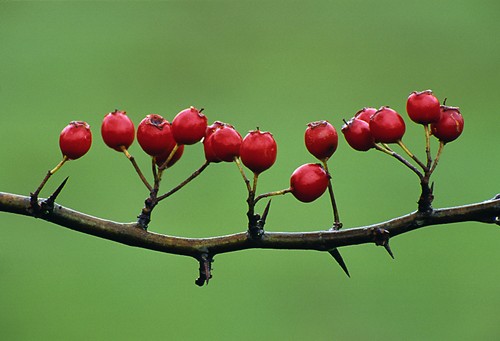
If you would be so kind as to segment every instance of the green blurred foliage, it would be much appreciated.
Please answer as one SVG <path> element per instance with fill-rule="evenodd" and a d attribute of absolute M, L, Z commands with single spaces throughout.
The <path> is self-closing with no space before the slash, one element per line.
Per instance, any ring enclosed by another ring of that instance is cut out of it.
<path fill-rule="evenodd" d="M 302 163 L 314 161 L 303 146 L 303 133 L 307 122 L 326 118 L 338 128 L 361 107 L 389 105 L 404 114 L 405 99 L 411 91 L 430 88 L 450 105 L 460 106 L 465 118 L 464 136 L 448 146 L 434 175 L 437 208 L 491 199 L 498 191 L 498 150 L 499 122 L 496 101 L 500 79 L 499 2 L 491 1 L 334 1 L 179 1 L 157 2 L 0 2 L 0 113 L 1 117 L 0 190 L 28 195 L 60 158 L 57 142 L 60 130 L 71 120 L 86 120 L 93 127 L 94 143 L 90 153 L 80 160 L 69 162 L 48 184 L 42 195 L 48 195 L 66 175 L 71 177 L 58 203 L 87 213 L 119 221 L 134 221 L 147 194 L 125 157 L 105 147 L 98 132 L 103 115 L 116 108 L 125 110 L 136 123 L 147 113 L 158 113 L 170 119 L 180 110 L 191 105 L 204 108 L 208 119 L 232 122 L 242 134 L 256 127 L 273 132 L 280 148 L 276 165 L 260 177 L 259 193 L 287 187 L 289 174 Z M 256 339 L 491 340 L 500 338 L 498 316 L 500 311 L 498 227 L 468 223 L 429 228 L 395 238 L 391 244 L 396 257 L 393 262 L 382 248 L 366 245 L 341 249 L 353 277 L 348 279 L 327 253 L 254 250 L 216 256 L 213 282 L 201 289 L 194 285 L 198 266 L 195 260 L 132 248 L 71 231 L 39 220 L 2 213 L 0 223 L 0 338 L 7 340 L 99 340 L 176 339 L 252 340 Z M 419 192 L 416 176 L 379 152 L 358 153 L 350 149 L 341 137 L 339 149 L 330 162 L 342 220 L 347 228 L 381 221 L 413 211 Z M 174 235 L 203 237 L 237 232 L 245 230 L 245 188 L 234 164 L 218 164 L 155 210 L 150 230 Z M 274 231 L 307 231 L 328 228 L 331 218 L 327 197 L 304 205 L 287 196 L 274 199 L 267 228 Z M 185 157 L 169 172 L 164 187 L 173 186 L 203 162 L 203 152 L 198 145 L 186 148 Z M 423 128 L 408 122 L 406 142 L 418 155 L 423 156 Z M 130 150 L 144 169 L 149 169 L 149 162 L 135 143 Z"/>

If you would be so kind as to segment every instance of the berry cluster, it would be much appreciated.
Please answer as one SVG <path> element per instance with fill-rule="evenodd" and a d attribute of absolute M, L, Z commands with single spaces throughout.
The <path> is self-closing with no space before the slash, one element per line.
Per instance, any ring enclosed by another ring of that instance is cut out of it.
<path fill-rule="evenodd" d="M 349 145 L 356 150 L 362 151 L 366 151 L 372 148 L 377 148 L 377 143 L 384 144 L 395 143 L 400 144 L 406 130 L 406 126 L 402 116 L 388 106 L 384 106 L 379 109 L 371 108 L 364 108 L 357 112 L 353 118 L 346 122 L 342 128 L 342 132 Z M 417 92 L 412 92 L 407 99 L 406 110 L 411 120 L 416 123 L 423 125 L 427 132 L 430 124 L 430 132 L 425 133 L 427 136 L 434 135 L 441 143 L 445 144 L 458 138 L 463 131 L 464 121 L 459 109 L 460 108 L 441 105 L 439 101 L 433 94 L 431 90 Z"/>
<path fill-rule="evenodd" d="M 210 126 L 204 113 L 192 106 L 179 112 L 170 122 L 158 114 L 148 114 L 136 127 L 124 111 L 116 110 L 105 115 L 101 125 L 101 133 L 104 143 L 112 149 L 122 153 L 130 160 L 140 178 L 150 192 L 138 221 L 139 227 L 147 228 L 153 208 L 162 200 L 170 196 L 196 177 L 211 163 L 235 162 L 248 190 L 248 206 L 249 232 L 253 237 L 262 235 L 266 217 L 269 209 L 270 200 L 261 216 L 255 213 L 255 205 L 263 198 L 290 193 L 301 202 L 313 202 L 328 190 L 333 211 L 333 229 L 339 229 L 341 225 L 332 187 L 332 178 L 328 168 L 328 161 L 338 148 L 338 135 L 336 129 L 328 121 L 322 120 L 309 123 L 304 134 L 305 148 L 320 162 L 303 164 L 292 172 L 288 187 L 282 190 L 256 195 L 258 176 L 275 164 L 277 153 L 277 144 L 272 134 L 258 129 L 250 131 L 244 138 L 231 124 L 215 121 Z M 394 157 L 418 175 L 422 188 L 422 195 L 419 202 L 419 211 L 431 210 L 432 189 L 429 185 L 429 178 L 436 166 L 444 145 L 458 138 L 463 131 L 464 121 L 458 108 L 442 105 L 430 90 L 418 92 L 412 92 L 407 99 L 406 108 L 409 117 L 413 122 L 423 125 L 425 134 L 427 162 L 420 161 L 402 142 L 406 129 L 405 121 L 400 114 L 388 106 L 382 106 L 379 110 L 369 107 L 359 110 L 349 121 L 345 121 L 341 130 L 348 144 L 357 151 L 379 150 Z M 61 131 L 59 143 L 63 159 L 46 177 L 32 197 L 33 203 L 47 179 L 67 161 L 80 158 L 91 148 L 92 136 L 89 125 L 81 121 L 73 121 Z M 194 172 L 180 184 L 164 194 L 158 195 L 163 172 L 170 168 L 182 157 L 185 147 L 202 142 L 205 158 L 201 167 Z M 128 150 L 136 138 L 143 151 L 152 158 L 153 182 L 149 182 Z M 432 158 L 430 147 L 430 136 L 436 137 L 440 143 L 436 158 Z M 417 166 L 415 166 L 393 150 L 389 144 L 398 144 Z M 246 177 L 244 166 L 253 173 L 253 182 Z"/>

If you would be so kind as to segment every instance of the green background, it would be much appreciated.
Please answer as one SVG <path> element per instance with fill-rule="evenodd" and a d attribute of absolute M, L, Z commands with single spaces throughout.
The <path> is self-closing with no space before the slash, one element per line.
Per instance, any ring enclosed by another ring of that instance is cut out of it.
<path fill-rule="evenodd" d="M 158 113 L 171 120 L 177 112 L 189 106 L 204 107 L 208 119 L 230 122 L 243 134 L 256 127 L 273 132 L 279 148 L 277 163 L 260 178 L 259 193 L 287 188 L 289 175 L 300 164 L 314 161 L 302 144 L 306 123 L 325 118 L 338 128 L 361 107 L 389 105 L 404 115 L 405 101 L 410 91 L 431 88 L 440 99 L 448 98 L 448 104 L 460 106 L 466 122 L 463 137 L 447 146 L 435 175 L 435 208 L 488 200 L 498 192 L 499 143 L 498 94 L 500 87 L 499 1 L 186 1 L 130 3 L 106 2 L 0 2 L 0 191 L 27 195 L 59 160 L 58 133 L 70 120 L 85 120 L 93 127 L 94 141 L 89 155 L 65 165 L 50 181 L 41 196 L 47 196 L 65 176 L 71 177 L 58 201 L 62 205 L 100 217 L 125 222 L 134 220 L 147 194 L 126 158 L 103 145 L 99 131 L 102 116 L 116 108 L 126 110 L 136 124 L 148 113 Z M 326 252 L 251 250 L 216 256 L 213 278 L 208 287 L 194 286 L 198 265 L 193 259 L 137 249 L 67 230 L 43 221 L 2 213 L 0 217 L 0 338 L 7 340 L 152 340 L 167 339 L 252 340 L 256 339 L 491 340 L 500 338 L 499 227 L 470 223 L 431 227 L 397 237 L 390 243 L 397 259 L 391 260 L 383 249 L 370 244 L 341 249 L 352 275 L 349 280 Z M 415 210 L 419 192 L 417 178 L 394 160 L 376 151 L 361 153 L 350 149 L 341 136 L 338 150 L 330 162 L 342 220 L 347 228 L 380 222 Z M 202 176 L 155 210 L 150 230 L 161 233 L 201 237 L 233 233 L 245 230 L 245 188 L 234 164 L 219 164 L 209 167 Z M 271 231 L 310 231 L 328 228 L 332 221 L 327 196 L 311 204 L 301 204 L 289 196 L 274 199 L 267 227 Z M 164 189 L 175 185 L 203 162 L 202 145 L 193 145 L 166 177 Z M 407 120 L 406 144 L 423 158 L 423 129 Z M 149 162 L 136 143 L 129 149 L 144 169 L 149 171 Z"/>

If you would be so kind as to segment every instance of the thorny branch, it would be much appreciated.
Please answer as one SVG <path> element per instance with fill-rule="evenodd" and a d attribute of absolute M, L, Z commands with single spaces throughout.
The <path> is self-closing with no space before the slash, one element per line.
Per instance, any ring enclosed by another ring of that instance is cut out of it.
<path fill-rule="evenodd" d="M 62 206 L 55 203 L 50 207 L 39 205 L 43 210 L 34 214 L 29 197 L 8 193 L 0 192 L 0 211 L 39 218 L 70 229 L 127 245 L 168 253 L 194 257 L 200 264 L 200 276 L 195 284 L 202 285 L 211 278 L 211 264 L 215 255 L 254 248 L 269 249 L 292 249 L 326 251 L 330 252 L 339 247 L 369 243 L 383 246 L 393 256 L 389 244 L 389 239 L 398 235 L 427 226 L 469 221 L 500 225 L 500 194 L 490 200 L 462 206 L 432 210 L 428 212 L 415 212 L 377 224 L 340 230 L 325 230 L 309 232 L 266 232 L 258 239 L 253 238 L 246 232 L 208 238 L 185 238 L 154 233 L 138 227 L 138 223 L 120 223 L 88 215 Z M 44 202 L 43 198 L 39 200 L 40 204 Z"/>

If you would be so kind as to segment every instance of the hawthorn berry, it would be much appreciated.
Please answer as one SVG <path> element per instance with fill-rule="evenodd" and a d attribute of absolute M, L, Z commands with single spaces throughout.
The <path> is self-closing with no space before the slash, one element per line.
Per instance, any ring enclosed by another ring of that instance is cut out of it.
<path fill-rule="evenodd" d="M 92 140 L 92 136 L 91 132 L 90 127 L 86 122 L 80 121 L 72 121 L 61 131 L 59 139 L 59 145 L 62 153 L 65 158 L 72 160 L 78 159 L 87 153 L 91 146 Z"/>
<path fill-rule="evenodd" d="M 349 145 L 354 149 L 360 151 L 366 151 L 374 147 L 374 139 L 371 133 L 369 124 L 365 120 L 359 119 L 355 116 L 344 124 L 341 129 L 344 136 Z"/>
<path fill-rule="evenodd" d="M 194 107 L 191 106 L 190 108 L 183 110 L 176 115 L 172 122 L 172 130 L 175 141 L 180 145 L 182 144 L 189 145 L 193 144 L 201 140 L 205 136 L 207 125 L 207 117 Z"/>
<path fill-rule="evenodd" d="M 411 120 L 417 123 L 422 124 L 428 124 L 433 123 L 438 121 L 440 117 L 440 105 L 439 101 L 433 94 L 432 90 L 424 90 L 426 91 L 417 92 L 415 91 L 410 94 L 407 100 L 406 109 L 409 116 Z"/>
<path fill-rule="evenodd" d="M 365 107 L 357 112 L 354 117 L 358 119 L 362 120 L 368 123 L 369 124 L 371 118 L 377 111 L 377 109 L 370 107 Z"/>
<path fill-rule="evenodd" d="M 390 143 L 396 143 L 401 140 L 405 132 L 405 124 L 403 118 L 394 110 L 386 106 L 383 106 L 371 117 L 369 125 L 371 133 L 373 137 L 375 142 Z"/>
<path fill-rule="evenodd" d="M 461 134 L 463 130 L 464 126 L 464 120 L 462 116 L 458 107 L 441 106 L 440 111 L 440 119 L 436 122 L 431 125 L 431 131 L 434 136 L 444 143 L 450 142 L 458 138 Z"/>
<path fill-rule="evenodd" d="M 210 143 L 214 154 L 220 161 L 230 162 L 240 155 L 240 147 L 242 142 L 242 138 L 240 134 L 234 129 L 234 127 L 228 124 L 224 124 L 215 130 L 210 138 L 211 139 Z"/>
<path fill-rule="evenodd" d="M 310 164 L 305 164 L 297 168 L 292 174 L 290 178 L 290 189 L 295 198 L 302 202 L 312 202 L 321 196 L 327 189 L 329 181 L 329 177 L 327 173 L 321 165 L 309 163 Z"/>
<path fill-rule="evenodd" d="M 308 151 L 319 160 L 326 160 L 331 157 L 336 150 L 338 145 L 338 135 L 334 127 L 329 122 L 322 120 L 324 121 L 317 121 L 309 123 L 304 136 L 305 144 Z"/>
<path fill-rule="evenodd" d="M 221 161 L 215 154 L 212 147 L 212 138 L 211 140 L 212 135 L 218 128 L 222 127 L 225 123 L 219 121 L 215 121 L 213 124 L 208 126 L 206 130 L 204 139 L 203 140 L 204 151 L 205 157 L 208 162 L 212 162 L 216 163 Z"/>
<path fill-rule="evenodd" d="M 140 123 L 137 129 L 137 139 L 142 149 L 150 156 L 157 156 L 165 152 L 166 148 L 172 150 L 175 145 L 175 141 L 172 134 L 171 124 L 161 116 L 156 114 L 149 114 Z"/>
<path fill-rule="evenodd" d="M 107 146 L 121 152 L 123 148 L 127 149 L 133 142 L 135 137 L 135 128 L 133 123 L 124 111 L 115 110 L 104 117 L 101 127 L 101 134 L 104 141 Z"/>
<path fill-rule="evenodd" d="M 275 162 L 277 154 L 277 145 L 271 133 L 267 132 L 262 132 L 258 129 L 249 132 L 243 139 L 240 148 L 240 155 L 242 163 L 256 174 L 259 174 L 272 166 Z"/>

